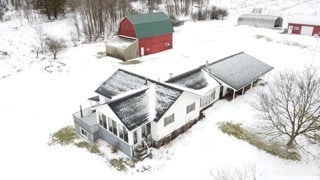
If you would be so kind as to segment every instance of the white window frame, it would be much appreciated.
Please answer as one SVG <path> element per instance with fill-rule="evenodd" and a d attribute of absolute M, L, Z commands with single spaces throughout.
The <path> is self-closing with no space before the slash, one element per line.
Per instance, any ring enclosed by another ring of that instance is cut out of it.
<path fill-rule="evenodd" d="M 164 127 L 165 127 L 170 124 L 174 122 L 174 114 L 172 114 L 170 115 L 165 118 L 164 119 Z"/>
<path fill-rule="evenodd" d="M 80 127 L 80 135 L 86 138 L 87 140 L 88 138 L 88 132 L 84 129 Z M 85 132 L 85 134 L 82 133 Z"/>
<path fill-rule="evenodd" d="M 193 103 L 187 106 L 186 109 L 186 114 L 188 114 L 193 111 L 195 110 L 195 102 L 193 102 Z"/>

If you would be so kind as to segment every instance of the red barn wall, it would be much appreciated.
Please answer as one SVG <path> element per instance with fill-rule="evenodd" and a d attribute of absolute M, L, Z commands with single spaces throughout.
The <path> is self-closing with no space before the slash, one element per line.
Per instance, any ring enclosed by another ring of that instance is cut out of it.
<path fill-rule="evenodd" d="M 300 34 L 301 32 L 301 27 L 304 26 L 310 26 L 314 27 L 313 30 L 313 31 L 312 35 L 317 34 L 319 34 L 320 32 L 320 26 L 307 25 L 301 24 L 288 23 L 288 27 L 291 26 L 293 26 L 292 33 L 293 34 Z"/>
<path fill-rule="evenodd" d="M 139 39 L 139 53 L 141 57 L 141 51 L 142 46 L 144 49 L 144 55 L 146 55 L 156 53 L 165 50 L 170 49 L 173 47 L 172 42 L 172 33 L 168 34 L 159 36 L 151 37 L 147 38 Z"/>
<path fill-rule="evenodd" d="M 131 23 L 127 18 L 124 18 L 120 23 L 119 30 L 118 34 L 120 35 L 136 38 L 136 34 L 134 28 L 134 27 Z"/>

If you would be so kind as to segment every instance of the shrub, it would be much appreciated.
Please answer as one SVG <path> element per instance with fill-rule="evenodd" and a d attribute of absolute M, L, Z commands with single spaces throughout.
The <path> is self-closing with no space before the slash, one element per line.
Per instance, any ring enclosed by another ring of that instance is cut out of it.
<path fill-rule="evenodd" d="M 265 141 L 263 140 L 254 133 L 246 129 L 239 123 L 233 124 L 235 123 L 228 122 L 224 122 L 220 124 L 218 128 L 224 133 L 228 134 L 242 140 L 246 141 L 250 144 L 257 147 L 257 148 L 275 156 L 285 159 L 294 160 L 300 160 L 300 156 L 297 152 L 291 151 L 290 152 L 283 148 L 279 143 L 275 142 Z"/>
<path fill-rule="evenodd" d="M 68 127 L 63 128 L 51 135 L 51 142 L 49 142 L 49 145 L 58 144 L 56 143 L 63 145 L 67 145 L 73 143 L 75 139 L 79 138 L 78 137 L 75 132 L 74 128 L 70 126 L 66 126 Z"/>
<path fill-rule="evenodd" d="M 217 6 L 213 6 L 210 11 L 210 19 L 216 20 L 214 19 L 221 20 L 228 16 L 228 11 L 226 9 L 215 7 Z"/>
<path fill-rule="evenodd" d="M 80 148 L 85 148 L 90 152 L 94 154 L 103 155 L 103 153 L 102 153 L 97 145 L 86 141 L 82 141 L 74 144 L 76 145 L 76 146 Z"/>
<path fill-rule="evenodd" d="M 108 162 L 112 165 L 111 166 L 115 168 L 119 171 L 126 171 L 127 169 L 127 167 L 125 165 L 125 161 L 121 158 L 117 159 L 112 159 Z"/>

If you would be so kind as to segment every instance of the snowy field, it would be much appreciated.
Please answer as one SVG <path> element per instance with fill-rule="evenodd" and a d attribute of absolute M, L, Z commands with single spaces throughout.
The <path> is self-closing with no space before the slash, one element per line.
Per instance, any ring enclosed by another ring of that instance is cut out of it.
<path fill-rule="evenodd" d="M 243 141 L 238 140 L 220 132 L 217 128 L 217 122 L 226 121 L 241 122 L 247 126 L 255 121 L 254 113 L 247 103 L 252 100 L 254 89 L 232 101 L 221 100 L 205 111 L 206 118 L 165 146 L 153 151 L 154 157 L 138 163 L 134 168 L 125 173 L 119 172 L 109 166 L 105 159 L 89 153 L 85 150 L 70 146 L 48 146 L 49 136 L 61 128 L 73 124 L 72 113 L 77 112 L 80 104 L 84 107 L 90 106 L 86 98 L 94 96 L 94 90 L 114 72 L 119 68 L 134 72 L 154 79 L 163 81 L 169 78 L 169 73 L 176 75 L 201 65 L 207 61 L 212 62 L 241 51 L 245 52 L 274 67 L 273 72 L 280 71 L 286 68 L 300 69 L 311 63 L 316 41 L 315 37 L 283 34 L 278 30 L 262 29 L 244 26 L 235 26 L 235 15 L 225 21 L 187 22 L 182 26 L 175 29 L 173 49 L 160 53 L 143 57 L 140 64 L 125 65 L 113 58 L 107 57 L 98 58 L 97 53 L 105 49 L 104 43 L 84 44 L 73 48 L 70 43 L 68 48 L 58 55 L 58 60 L 53 60 L 51 56 L 40 54 L 38 59 L 31 51 L 36 39 L 34 25 L 30 25 L 23 19 L 16 19 L 0 23 L 0 50 L 8 52 L 8 55 L 0 55 L 0 93 L 1 131 L 0 165 L 1 169 L 0 179 L 95 179 L 99 178 L 140 179 L 162 179 L 163 177 L 179 179 L 213 179 L 209 172 L 217 169 L 230 168 L 241 168 L 249 166 L 255 166 L 258 180 L 287 180 L 319 180 L 320 171 L 319 166 L 312 159 L 304 158 L 300 163 L 280 159 L 263 152 Z M 283 1 L 275 1 L 273 12 L 280 9 L 285 18 L 297 12 L 305 12 L 309 14 L 320 13 L 320 0 L 309 1 L 296 7 L 293 1 L 283 6 L 278 6 Z M 42 24 L 48 34 L 64 37 L 73 31 L 69 18 Z M 320 66 L 320 48 L 318 48 L 313 61 L 314 66 Z M 142 173 L 137 171 L 144 166 L 151 166 L 150 170 Z M 50 73 L 43 69 L 49 65 Z M 241 8 L 238 13 L 244 12 L 246 8 Z M 218 2 L 233 2 L 237 2 L 230 0 Z M 246 9 L 256 7 L 252 5 Z"/>

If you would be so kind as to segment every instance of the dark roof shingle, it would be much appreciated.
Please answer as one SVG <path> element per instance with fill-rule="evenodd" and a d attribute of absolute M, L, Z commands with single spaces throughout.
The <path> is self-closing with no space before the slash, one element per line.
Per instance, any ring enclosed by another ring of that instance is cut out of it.
<path fill-rule="evenodd" d="M 119 69 L 96 90 L 95 92 L 106 97 L 110 99 L 115 96 L 126 92 L 144 87 L 146 82 L 146 78 L 126 71 L 121 69 Z"/>
<path fill-rule="evenodd" d="M 218 61 L 212 63 L 207 66 L 202 66 L 204 70 L 205 70 L 211 75 L 222 81 L 228 85 L 233 89 L 238 90 L 242 88 L 260 77 L 273 69 L 273 67 L 243 52 L 241 52 L 225 58 Z"/>

